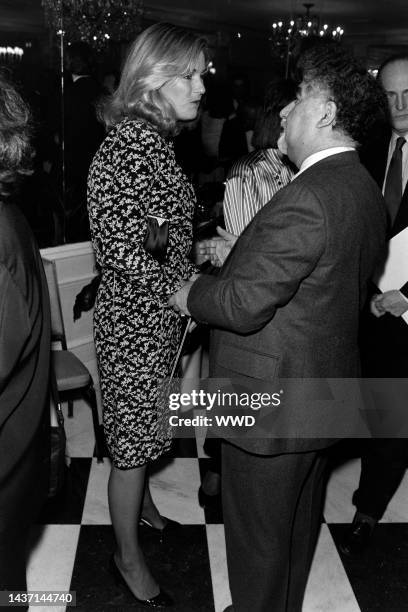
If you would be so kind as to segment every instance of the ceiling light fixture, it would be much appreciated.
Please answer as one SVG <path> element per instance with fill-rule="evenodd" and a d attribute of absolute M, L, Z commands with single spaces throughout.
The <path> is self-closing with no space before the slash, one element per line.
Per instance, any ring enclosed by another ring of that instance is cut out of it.
<path fill-rule="evenodd" d="M 297 16 L 288 23 L 281 21 L 275 21 L 272 25 L 272 30 L 270 40 L 273 44 L 274 50 L 281 58 L 286 60 L 286 73 L 288 70 L 289 58 L 294 47 L 304 38 L 308 37 L 325 38 L 340 41 L 344 33 L 344 28 L 340 25 L 333 28 L 326 23 L 321 26 L 319 17 L 316 15 L 311 15 L 310 12 L 314 5 L 313 3 L 304 3 L 305 14 Z"/>

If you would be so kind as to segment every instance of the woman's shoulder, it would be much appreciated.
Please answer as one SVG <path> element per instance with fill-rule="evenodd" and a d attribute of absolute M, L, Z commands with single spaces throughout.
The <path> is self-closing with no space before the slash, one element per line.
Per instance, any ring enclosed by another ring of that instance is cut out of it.
<path fill-rule="evenodd" d="M 118 152 L 131 149 L 134 152 L 140 151 L 147 156 L 156 156 L 167 149 L 165 141 L 153 125 L 141 119 L 135 119 L 125 118 L 114 126 L 107 135 L 105 145 L 114 152 Z"/>
<path fill-rule="evenodd" d="M 159 143 L 163 141 L 162 137 L 155 126 L 147 121 L 139 118 L 125 118 L 113 127 L 112 131 L 116 137 L 127 138 L 135 138 L 148 139 Z"/>

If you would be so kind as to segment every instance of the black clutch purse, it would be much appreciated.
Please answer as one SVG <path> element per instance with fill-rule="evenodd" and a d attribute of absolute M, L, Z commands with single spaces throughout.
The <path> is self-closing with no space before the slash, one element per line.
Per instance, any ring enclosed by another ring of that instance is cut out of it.
<path fill-rule="evenodd" d="M 166 257 L 167 251 L 169 227 L 169 221 L 152 216 L 147 216 L 147 229 L 145 239 L 143 244 L 145 251 L 151 255 L 161 266 L 164 262 Z"/>

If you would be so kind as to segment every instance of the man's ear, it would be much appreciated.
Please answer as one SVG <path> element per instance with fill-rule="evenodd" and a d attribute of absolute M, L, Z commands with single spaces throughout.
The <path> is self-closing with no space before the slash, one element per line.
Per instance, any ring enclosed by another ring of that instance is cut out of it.
<path fill-rule="evenodd" d="M 324 103 L 324 114 L 321 118 L 318 123 L 318 127 L 326 127 L 331 125 L 334 128 L 336 124 L 337 107 L 334 101 L 329 100 Z"/>

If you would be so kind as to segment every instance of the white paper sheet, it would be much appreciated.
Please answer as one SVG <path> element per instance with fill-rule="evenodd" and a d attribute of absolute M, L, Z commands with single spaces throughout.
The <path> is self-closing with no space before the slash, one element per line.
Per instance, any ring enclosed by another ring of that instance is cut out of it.
<path fill-rule="evenodd" d="M 388 244 L 388 253 L 386 263 L 374 276 L 374 281 L 378 288 L 383 292 L 391 290 L 400 289 L 408 280 L 408 227 L 407 227 L 391 239 Z M 408 325 L 408 311 L 401 316 Z"/>

